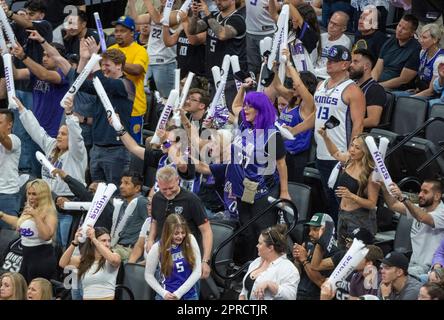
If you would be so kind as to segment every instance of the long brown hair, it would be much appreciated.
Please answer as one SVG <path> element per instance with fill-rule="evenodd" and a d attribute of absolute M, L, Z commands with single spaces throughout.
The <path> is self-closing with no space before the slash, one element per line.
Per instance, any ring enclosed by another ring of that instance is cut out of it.
<path fill-rule="evenodd" d="M 182 243 L 180 244 L 182 252 L 183 257 L 187 260 L 192 270 L 195 265 L 195 256 L 192 249 L 190 231 L 188 226 L 185 220 L 181 215 L 175 214 L 170 214 L 166 219 L 164 224 L 160 241 L 160 252 L 161 270 L 162 274 L 166 277 L 170 276 L 173 268 L 173 261 L 171 253 L 171 247 L 173 243 L 173 237 L 174 233 L 177 228 L 182 228 L 185 232 L 186 235 Z"/>
<path fill-rule="evenodd" d="M 96 247 L 88 237 L 85 242 L 80 249 L 81 257 L 80 263 L 78 269 L 78 278 L 80 279 L 92 266 L 95 261 L 95 253 Z M 102 227 L 95 227 L 95 235 L 97 239 L 104 234 L 111 234 L 106 228 Z M 106 259 L 102 256 L 99 261 L 97 269 L 94 273 L 96 273 L 105 266 Z"/>
<path fill-rule="evenodd" d="M 364 153 L 361 160 L 361 166 L 362 170 L 360 172 L 358 180 L 358 184 L 359 186 L 357 195 L 361 197 L 366 196 L 367 190 L 367 186 L 370 178 L 375 167 L 375 164 L 370 152 L 365 142 L 366 134 L 359 134 L 352 139 L 352 142 L 359 139 L 361 143 L 361 149 Z M 345 164 L 344 168 L 346 168 L 350 165 L 352 160 L 350 158 Z"/>

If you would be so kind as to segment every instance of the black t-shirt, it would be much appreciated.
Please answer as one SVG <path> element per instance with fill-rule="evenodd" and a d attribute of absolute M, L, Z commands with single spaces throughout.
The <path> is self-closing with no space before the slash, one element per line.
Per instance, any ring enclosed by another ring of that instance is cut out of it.
<path fill-rule="evenodd" d="M 26 54 L 33 60 L 39 64 L 43 63 L 42 62 L 43 54 L 43 49 L 41 45 L 36 41 L 28 38 L 28 34 L 25 29 L 13 22 L 12 26 L 18 42 L 22 45 Z M 52 29 L 51 25 L 48 21 L 44 20 L 38 21 L 32 21 L 35 30 L 49 43 L 51 43 L 53 39 Z M 15 86 L 16 90 L 32 91 L 32 87 L 29 80 L 21 80 L 16 82 Z M 14 59 L 14 64 L 17 69 L 26 68 L 23 62 L 17 59 Z"/>
<path fill-rule="evenodd" d="M 80 41 L 78 37 L 70 37 L 65 39 L 66 31 L 62 29 L 62 34 L 64 38 L 63 40 L 65 49 L 67 54 L 75 54 L 79 55 L 80 45 Z M 88 28 L 84 38 L 87 38 L 91 36 L 95 39 L 97 44 L 101 43 L 100 42 L 100 38 L 96 30 Z"/>
<path fill-rule="evenodd" d="M 174 199 L 170 200 L 166 199 L 160 191 L 154 194 L 152 202 L 152 217 L 157 223 L 157 234 L 156 238 L 160 239 L 164 223 L 168 215 L 173 213 L 180 214 L 185 218 L 192 234 L 196 237 L 198 243 L 201 243 L 201 235 L 198 227 L 208 221 L 208 220 L 201 202 L 199 198 L 193 193 L 181 188 L 179 194 Z"/>
<path fill-rule="evenodd" d="M 223 41 L 218 39 L 218 38 L 212 29 L 208 27 L 207 31 L 206 46 L 206 72 L 208 79 L 213 79 L 211 69 L 214 66 L 222 66 L 223 59 L 226 54 L 233 55 L 237 55 L 239 59 L 240 70 L 248 70 L 246 55 L 246 26 L 244 17 L 235 10 L 233 13 L 223 18 L 220 14 L 213 14 L 220 25 L 224 26 L 231 25 L 237 32 L 237 36 L 231 39 Z M 232 80 L 233 78 L 231 68 L 228 76 L 228 80 Z"/>
<path fill-rule="evenodd" d="M 374 105 L 380 106 L 383 108 L 385 107 L 387 98 L 385 90 L 381 85 L 371 78 L 370 79 L 360 85 L 361 90 L 363 91 L 366 99 L 366 106 L 376 106 Z M 366 112 L 366 117 L 367 115 L 367 110 Z"/>
<path fill-rule="evenodd" d="M 45 19 L 50 22 L 53 28 L 55 28 L 61 24 L 62 24 L 66 16 L 72 12 L 71 8 L 67 7 L 68 5 L 75 6 L 80 6 L 85 5 L 85 0 L 46 0 L 47 7 L 48 9 L 45 15 Z"/>
<path fill-rule="evenodd" d="M 440 0 L 413 0 L 412 3 L 411 13 L 418 18 L 421 22 L 426 23 L 432 23 L 436 21 L 444 12 L 444 1 Z"/>
<path fill-rule="evenodd" d="M 383 44 L 388 40 L 386 34 L 378 30 L 370 35 L 363 35 L 358 32 L 355 37 L 355 43 L 353 44 L 352 51 L 358 49 L 366 49 L 370 51 L 373 55 L 376 60 L 379 57 L 381 48 Z"/>
<path fill-rule="evenodd" d="M 188 39 L 183 29 L 180 33 L 177 44 L 176 49 L 178 68 L 180 68 L 181 78 L 186 77 L 190 71 L 194 73 L 199 76 L 205 76 L 205 64 L 202 62 L 205 61 L 205 44 L 195 46 L 190 44 Z"/>
<path fill-rule="evenodd" d="M 143 175 L 145 178 L 144 185 L 149 186 L 147 180 L 148 174 L 148 170 L 150 167 L 153 168 L 158 169 L 160 159 L 165 155 L 161 150 L 157 149 L 145 149 L 143 169 Z M 181 179 L 188 180 L 193 180 L 195 177 L 195 168 L 194 164 L 188 163 L 187 166 L 187 172 L 183 173 L 178 170 L 178 174 Z"/>

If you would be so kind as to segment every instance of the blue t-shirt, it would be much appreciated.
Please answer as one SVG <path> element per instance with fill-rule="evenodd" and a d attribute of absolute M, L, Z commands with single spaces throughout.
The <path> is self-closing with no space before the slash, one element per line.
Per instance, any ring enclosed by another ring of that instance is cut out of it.
<path fill-rule="evenodd" d="M 189 263 L 182 254 L 181 246 L 172 245 L 170 249 L 173 261 L 173 269 L 170 276 L 166 277 L 162 274 L 162 282 L 164 289 L 172 293 L 174 293 L 177 289 L 181 287 L 190 276 L 192 272 L 191 267 Z M 186 300 L 196 295 L 196 291 L 194 285 L 187 293 L 183 295 L 181 300 Z"/>
<path fill-rule="evenodd" d="M 294 140 L 285 140 L 284 142 L 287 152 L 294 155 L 310 149 L 311 141 L 313 130 L 308 130 L 297 134 Z M 281 124 L 293 127 L 302 122 L 303 122 L 300 113 L 300 107 L 298 106 L 290 110 L 289 111 L 288 104 L 283 110 L 280 115 L 278 121 Z"/>
<path fill-rule="evenodd" d="M 33 90 L 32 92 L 33 98 L 33 106 L 32 110 L 39 123 L 49 135 L 54 138 L 57 136 L 64 110 L 60 105 L 60 101 L 69 89 L 69 82 L 61 70 L 57 69 L 58 74 L 61 76 L 61 84 L 54 84 L 46 81 L 40 80 L 34 75 L 30 73 L 30 79 Z"/>

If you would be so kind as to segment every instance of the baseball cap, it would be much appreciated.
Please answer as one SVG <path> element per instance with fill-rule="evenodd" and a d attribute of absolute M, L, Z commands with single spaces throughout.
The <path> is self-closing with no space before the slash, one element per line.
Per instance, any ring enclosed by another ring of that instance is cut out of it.
<path fill-rule="evenodd" d="M 334 45 L 328 49 L 327 58 L 328 60 L 337 62 L 342 61 L 351 61 L 351 54 L 349 50 L 344 46 L 340 45 Z"/>
<path fill-rule="evenodd" d="M 310 221 L 304 224 L 307 225 L 317 227 L 325 226 L 326 222 L 329 220 L 331 220 L 331 218 L 328 214 L 322 213 L 315 213 L 312 217 Z"/>
<path fill-rule="evenodd" d="M 113 22 L 112 24 L 115 26 L 116 25 L 121 25 L 131 30 L 131 31 L 135 31 L 135 23 L 133 19 L 131 17 L 127 16 L 120 16 L 118 20 Z"/>
<path fill-rule="evenodd" d="M 405 271 L 409 270 L 408 269 L 409 261 L 407 257 L 404 254 L 397 252 L 394 251 L 387 254 L 384 259 L 381 260 L 381 263 L 391 267 L 397 267 Z"/>

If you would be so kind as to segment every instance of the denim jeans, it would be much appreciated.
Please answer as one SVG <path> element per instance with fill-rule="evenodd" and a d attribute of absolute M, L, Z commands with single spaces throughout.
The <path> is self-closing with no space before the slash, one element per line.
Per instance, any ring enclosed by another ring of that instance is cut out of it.
<path fill-rule="evenodd" d="M 118 187 L 120 185 L 122 174 L 129 166 L 129 154 L 127 150 L 124 146 L 108 147 L 102 147 L 95 145 L 91 148 L 90 157 L 90 172 L 92 181 L 99 180 L 114 184 Z"/>
<path fill-rule="evenodd" d="M 71 215 L 58 213 L 58 217 L 57 238 L 57 243 L 59 244 L 65 249 L 69 238 L 71 226 L 73 218 Z"/>
<path fill-rule="evenodd" d="M 20 193 L 18 192 L 19 193 L 10 194 L 6 194 L 0 193 L 0 211 L 2 211 L 10 215 L 18 216 L 18 215 L 20 208 Z M 0 229 L 5 229 L 10 228 L 10 226 L 4 222 L 0 220 Z"/>
<path fill-rule="evenodd" d="M 336 160 L 322 160 L 316 159 L 316 168 L 320 171 L 322 185 L 327 197 L 329 210 L 329 214 L 335 222 L 335 226 L 337 226 L 338 218 L 338 212 L 339 204 L 335 195 L 334 191 L 328 187 L 328 181 L 330 174 L 337 162 Z"/>
<path fill-rule="evenodd" d="M 177 61 L 172 62 L 167 64 L 163 64 L 149 65 L 147 74 L 147 78 L 153 77 L 157 90 L 160 93 L 161 97 L 168 98 L 170 91 L 175 88 L 175 70 L 177 67 Z"/>
<path fill-rule="evenodd" d="M 19 118 L 19 113 L 17 109 L 13 110 L 14 116 L 13 132 L 21 141 L 21 154 L 19 162 L 19 171 L 29 173 L 36 177 L 41 177 L 41 164 L 37 160 L 35 156 L 35 152 L 40 150 L 39 146 L 35 143 L 26 131 L 21 122 Z M 22 101 L 23 105 L 28 109 L 32 110 L 33 103 L 32 92 L 23 91 L 17 90 L 16 93 L 17 98 Z"/>

